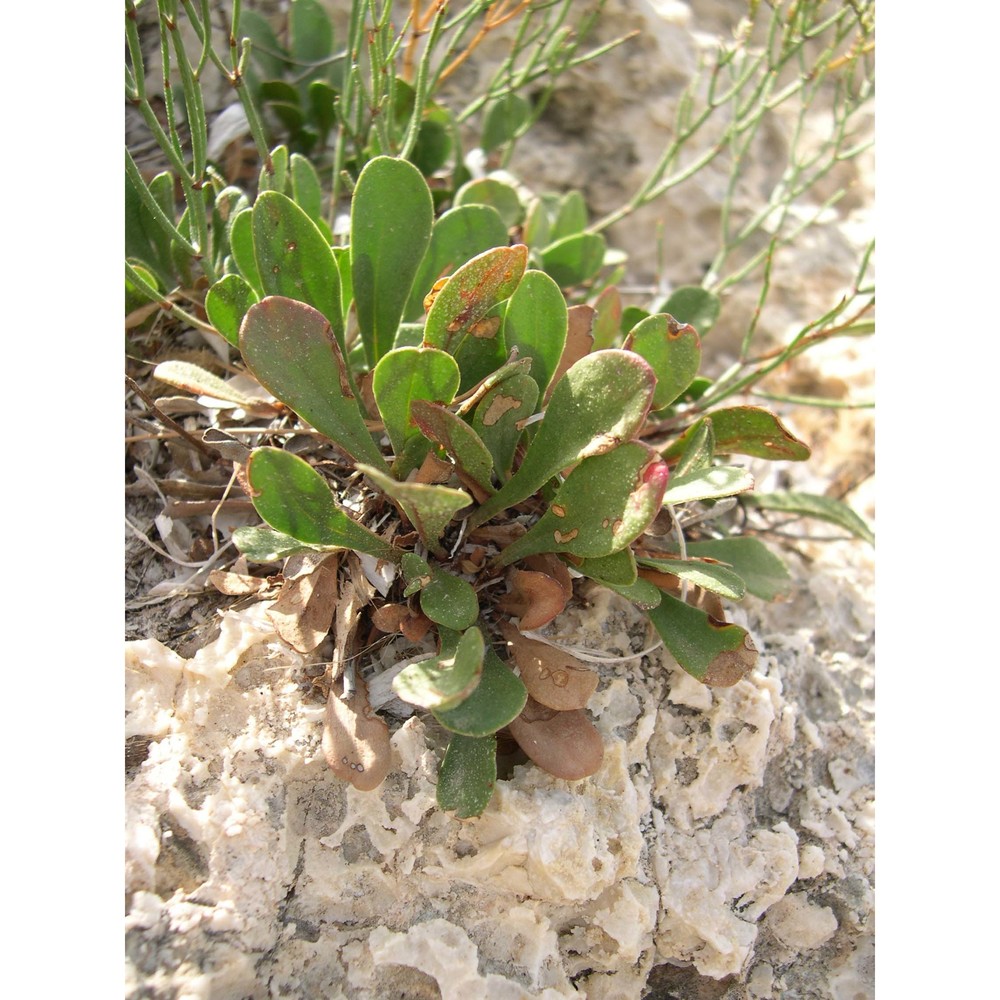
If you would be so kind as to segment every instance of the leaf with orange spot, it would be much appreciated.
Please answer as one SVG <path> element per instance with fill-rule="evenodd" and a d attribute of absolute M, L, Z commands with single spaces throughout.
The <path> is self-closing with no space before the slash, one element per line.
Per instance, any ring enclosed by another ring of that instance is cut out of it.
<path fill-rule="evenodd" d="M 680 323 L 667 313 L 647 317 L 639 322 L 630 332 L 623 346 L 640 354 L 650 363 L 657 375 L 657 386 L 654 395 L 654 408 L 659 409 L 669 405 L 685 391 L 698 373 L 701 360 L 701 347 L 698 335 L 692 326 Z"/>
<path fill-rule="evenodd" d="M 626 547 L 641 534 L 659 511 L 668 476 L 667 466 L 660 461 L 653 450 L 638 442 L 630 442 L 604 454 L 585 459 L 570 474 L 557 491 L 550 507 L 523 537 L 500 552 L 496 564 L 500 566 L 508 565 L 525 556 L 540 552 L 565 552 L 586 558 L 608 556 Z"/>
<path fill-rule="evenodd" d="M 776 415 L 760 407 L 748 406 L 738 406 L 712 411 L 711 416 L 715 442 L 715 454 L 740 454 L 774 460 L 803 461 L 811 455 L 810 449 L 790 432 Z M 692 427 L 683 435 L 668 445 L 663 451 L 664 458 L 671 460 L 678 458 L 684 451 L 689 438 L 695 432 Z"/>
<path fill-rule="evenodd" d="M 506 484 L 476 512 L 469 525 L 476 527 L 504 509 L 529 497 L 559 471 L 588 457 L 602 454 L 631 439 L 643 422 L 650 406 L 656 375 L 643 359 L 631 352 L 608 350 L 590 354 L 576 362 L 557 383 L 545 412 L 545 417 L 534 437 L 518 470 Z"/>
<path fill-rule="evenodd" d="M 660 605 L 645 611 L 667 648 L 683 669 L 707 685 L 725 687 L 737 683 L 757 664 L 758 652 L 749 634 L 742 627 L 722 621 L 664 591 Z"/>

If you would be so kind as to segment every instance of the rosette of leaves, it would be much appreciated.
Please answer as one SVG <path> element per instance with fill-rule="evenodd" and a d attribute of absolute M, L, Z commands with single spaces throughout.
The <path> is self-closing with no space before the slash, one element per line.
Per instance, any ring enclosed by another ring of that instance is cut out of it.
<path fill-rule="evenodd" d="M 438 801 L 461 817 L 479 815 L 490 801 L 497 776 L 497 734 L 508 733 L 533 762 L 567 781 L 588 777 L 602 764 L 601 738 L 585 710 L 599 680 L 594 668 L 533 634 L 563 610 L 581 579 L 610 588 L 643 608 L 661 641 L 684 669 L 708 685 L 731 685 L 751 670 L 758 656 L 747 630 L 726 620 L 722 601 L 738 601 L 748 592 L 771 600 L 788 580 L 783 564 L 755 538 L 683 536 L 676 527 L 691 512 L 701 515 L 754 486 L 734 455 L 803 460 L 810 451 L 768 411 L 739 405 L 685 424 L 682 403 L 697 384 L 702 345 L 694 327 L 666 313 L 642 316 L 617 347 L 607 328 L 622 324 L 613 297 L 568 308 L 558 278 L 531 265 L 528 246 L 508 239 L 519 230 L 492 205 L 463 199 L 435 220 L 430 191 L 419 169 L 403 159 L 376 157 L 365 166 L 353 192 L 349 246 L 331 249 L 328 236 L 292 196 L 266 190 L 233 227 L 231 270 L 210 291 L 225 307 L 220 329 L 239 349 L 247 369 L 275 398 L 337 447 L 318 465 L 282 449 L 263 445 L 237 457 L 239 478 L 265 525 L 238 529 L 234 540 L 246 558 L 260 562 L 311 558 L 313 569 L 284 575 L 301 610 L 312 600 L 323 609 L 304 643 L 314 648 L 334 624 L 336 655 L 323 745 L 332 769 L 359 788 L 375 788 L 390 768 L 388 728 L 369 705 L 365 684 L 349 655 L 360 624 L 433 644 L 434 652 L 397 670 L 391 688 L 400 699 L 431 714 L 451 735 L 438 780 Z M 361 565 L 382 591 L 360 584 Z"/>

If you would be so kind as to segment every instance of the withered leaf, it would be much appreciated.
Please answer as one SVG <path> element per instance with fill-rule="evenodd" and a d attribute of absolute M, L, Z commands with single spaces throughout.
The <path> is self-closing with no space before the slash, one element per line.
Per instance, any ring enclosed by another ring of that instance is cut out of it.
<path fill-rule="evenodd" d="M 755 667 L 758 657 L 758 651 L 750 635 L 744 637 L 743 646 L 732 650 L 722 650 L 709 665 L 703 679 L 706 685 L 714 687 L 726 687 L 733 686 L 745 677 Z"/>
<path fill-rule="evenodd" d="M 505 613 L 519 618 L 520 631 L 530 631 L 541 627 L 551 621 L 564 610 L 567 600 L 561 584 L 546 573 L 529 570 L 519 570 L 515 568 L 510 570 L 506 576 L 511 591 L 498 600 L 497 604 Z"/>
<path fill-rule="evenodd" d="M 559 380 L 572 365 L 591 352 L 594 346 L 594 336 L 592 332 L 595 315 L 594 307 L 581 304 L 569 308 L 567 337 L 562 355 L 545 393 L 545 400 L 548 400 Z"/>
<path fill-rule="evenodd" d="M 562 712 L 584 708 L 597 687 L 599 677 L 595 670 L 569 653 L 522 635 L 510 623 L 503 623 L 500 630 L 511 647 L 512 657 L 518 668 L 521 679 L 533 700 L 546 707 Z"/>
<path fill-rule="evenodd" d="M 310 652 L 320 644 L 330 631 L 338 597 L 337 581 L 339 553 L 323 557 L 315 563 L 306 563 L 303 572 L 285 581 L 274 604 L 268 611 L 268 617 L 283 640 L 300 652 Z"/>
<path fill-rule="evenodd" d="M 378 717 L 370 707 L 366 686 L 362 678 L 357 677 L 353 695 L 345 699 L 342 695 L 343 687 L 342 680 L 335 683 L 331 688 L 327 704 L 322 742 L 323 751 L 331 770 L 358 790 L 369 791 L 378 787 L 387 775 L 391 762 L 390 732 L 384 721 Z"/>
<path fill-rule="evenodd" d="M 546 719 L 544 709 L 533 705 L 530 697 L 521 715 L 509 724 L 509 730 L 520 747 L 534 763 L 556 777 L 568 780 L 578 780 L 592 775 L 600 768 L 603 758 L 603 744 L 599 733 L 582 710 L 556 712 Z M 528 721 L 534 716 L 537 721 Z"/>

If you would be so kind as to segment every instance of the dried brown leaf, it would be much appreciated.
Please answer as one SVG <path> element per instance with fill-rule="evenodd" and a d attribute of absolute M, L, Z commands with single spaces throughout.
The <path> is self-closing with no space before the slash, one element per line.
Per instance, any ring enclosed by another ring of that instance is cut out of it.
<path fill-rule="evenodd" d="M 511 648 L 511 655 L 518 668 L 521 679 L 533 700 L 543 706 L 561 712 L 584 708 L 597 687 L 599 677 L 595 670 L 569 653 L 521 635 L 513 625 L 505 623 L 500 626 L 501 631 Z"/>
<path fill-rule="evenodd" d="M 583 710 L 555 712 L 547 719 L 537 705 L 533 705 L 530 697 L 521 715 L 510 723 L 509 730 L 520 747 L 534 763 L 556 777 L 568 780 L 578 780 L 592 775 L 600 768 L 603 758 L 603 744 L 600 735 Z"/>
<path fill-rule="evenodd" d="M 357 677 L 352 695 L 344 698 L 342 680 L 334 684 L 328 697 L 322 743 L 323 751 L 328 764 L 335 774 L 361 791 L 371 791 L 382 783 L 390 768 L 391 754 L 389 730 L 384 721 L 377 716 L 371 708 L 363 678 Z"/>
<path fill-rule="evenodd" d="M 594 346 L 593 326 L 595 314 L 593 307 L 586 305 L 577 305 L 568 308 L 568 325 L 567 336 L 562 355 L 546 391 L 544 400 L 547 402 L 560 378 L 576 362 L 590 353 Z"/>
<path fill-rule="evenodd" d="M 330 631 L 338 598 L 337 582 L 339 554 L 323 556 L 318 562 L 304 564 L 309 567 L 286 579 L 273 606 L 268 610 L 268 617 L 283 640 L 300 652 L 310 652 L 320 644 Z M 296 569 L 292 568 L 285 573 L 296 573 Z"/>
<path fill-rule="evenodd" d="M 541 627 L 551 621 L 564 610 L 567 598 L 560 583 L 545 573 L 513 568 L 507 574 L 506 580 L 511 591 L 498 600 L 497 604 L 505 613 L 519 618 L 520 631 L 530 631 Z"/>

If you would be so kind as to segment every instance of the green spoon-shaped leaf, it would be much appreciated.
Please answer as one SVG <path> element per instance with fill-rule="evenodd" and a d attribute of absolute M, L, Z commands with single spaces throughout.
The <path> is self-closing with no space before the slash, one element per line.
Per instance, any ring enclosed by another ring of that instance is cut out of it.
<path fill-rule="evenodd" d="M 479 684 L 468 698 L 455 708 L 446 710 L 431 710 L 434 716 L 447 730 L 467 736 L 480 737 L 488 736 L 507 725 L 521 713 L 527 699 L 527 691 L 523 683 L 497 656 L 487 644 L 484 658 L 483 671 Z"/>
<path fill-rule="evenodd" d="M 411 421 L 411 405 L 415 400 L 435 401 L 446 404 L 453 400 L 459 385 L 460 376 L 457 363 L 450 355 L 433 348 L 406 347 L 393 350 L 383 356 L 373 370 L 372 387 L 377 405 L 396 455 L 402 454 L 408 440 L 421 434 Z"/>
<path fill-rule="evenodd" d="M 400 482 L 380 470 L 359 462 L 356 467 L 385 493 L 398 503 L 419 534 L 424 545 L 440 556 L 444 555 L 439 539 L 457 511 L 471 503 L 471 497 L 464 491 L 443 486 Z"/>
<path fill-rule="evenodd" d="M 543 395 L 558 366 L 566 341 L 568 325 L 568 314 L 564 296 L 555 281 L 543 271 L 527 270 L 510 300 L 503 319 L 503 336 L 506 349 L 517 348 L 521 357 L 530 357 L 532 361 L 532 375 Z"/>
<path fill-rule="evenodd" d="M 511 228 L 520 224 L 524 217 L 524 210 L 516 191 L 512 186 L 494 178 L 483 178 L 470 181 L 463 185 L 455 195 L 454 204 L 458 207 L 473 204 L 490 205 L 498 212 L 506 227 Z"/>
<path fill-rule="evenodd" d="M 365 425 L 343 356 L 330 324 L 320 312 L 305 303 L 278 296 L 270 296 L 249 308 L 240 332 L 240 348 L 248 368 L 263 386 L 354 458 L 384 469 L 388 468 Z"/>
<path fill-rule="evenodd" d="M 783 561 L 771 551 L 759 539 L 751 537 L 735 537 L 697 542 L 688 542 L 686 548 L 689 556 L 707 556 L 729 565 L 744 582 L 747 590 L 753 595 L 765 600 L 771 601 L 788 592 L 791 576 Z"/>
<path fill-rule="evenodd" d="M 669 471 L 665 463 L 658 461 L 656 452 L 641 443 L 631 442 L 604 454 L 585 459 L 570 474 L 557 492 L 549 508 L 528 532 L 503 550 L 498 556 L 497 565 L 504 566 L 529 555 L 542 552 L 565 552 L 587 558 L 607 556 L 623 548 L 644 532 L 660 510 Z"/>
<path fill-rule="evenodd" d="M 406 598 L 419 591 L 422 611 L 428 618 L 455 634 L 470 627 L 478 619 L 479 610 L 478 599 L 474 588 L 465 580 L 439 567 L 433 567 L 414 553 L 407 553 L 402 560 L 402 566 L 407 585 L 404 591 Z M 454 652 L 442 631 L 441 638 L 441 655 L 450 655 Z"/>
<path fill-rule="evenodd" d="M 699 680 L 711 686 L 730 686 L 747 674 L 756 664 L 758 653 L 748 633 L 741 627 L 712 619 L 706 613 L 683 602 L 666 592 L 662 592 L 662 598 L 658 606 L 646 610 L 647 614 L 668 649 L 683 669 Z"/>
<path fill-rule="evenodd" d="M 231 254 L 241 274 L 251 286 L 258 297 L 264 296 L 263 287 L 254 251 L 253 230 L 253 209 L 247 209 L 236 214 L 232 219 L 229 229 L 229 237 Z"/>
<path fill-rule="evenodd" d="M 494 468 L 503 480 L 509 477 L 517 444 L 523 433 L 522 421 L 532 414 L 539 397 L 539 388 L 533 378 L 525 373 L 517 372 L 505 380 L 493 386 L 482 398 L 474 410 L 472 426 L 492 455 Z"/>
<path fill-rule="evenodd" d="M 247 474 L 253 494 L 251 499 L 259 515 L 276 531 L 313 546 L 350 548 L 395 563 L 400 561 L 402 553 L 356 522 L 337 505 L 332 491 L 324 478 L 304 460 L 281 449 L 266 447 L 253 450 L 248 461 Z"/>
<path fill-rule="evenodd" d="M 496 753 L 496 737 L 492 734 L 482 737 L 470 737 L 455 733 L 452 738 L 439 771 L 436 794 L 438 803 L 442 809 L 452 812 L 460 819 L 481 815 L 492 798 L 497 776 Z"/>
<path fill-rule="evenodd" d="M 594 277 L 603 265 L 606 246 L 605 237 L 594 233 L 578 233 L 556 241 L 540 253 L 544 270 L 563 288 L 579 285 Z"/>
<path fill-rule="evenodd" d="M 718 466 L 703 469 L 683 475 L 672 477 L 669 488 L 664 497 L 664 503 L 674 505 L 701 500 L 721 498 L 754 489 L 754 477 L 746 470 L 737 466 Z"/>
<path fill-rule="evenodd" d="M 455 707 L 468 697 L 478 684 L 481 675 L 485 648 L 482 633 L 478 628 L 471 627 L 463 634 L 453 654 L 432 657 L 407 666 L 393 680 L 392 689 L 401 700 L 425 709 L 447 709 Z"/>
<path fill-rule="evenodd" d="M 418 169 L 408 161 L 379 155 L 368 162 L 360 174 L 352 199 L 350 248 L 353 291 L 364 349 L 370 368 L 391 349 L 415 276 L 428 247 L 433 221 L 433 201 L 426 182 Z"/>
<path fill-rule="evenodd" d="M 455 355 L 476 324 L 480 322 L 495 305 L 511 295 L 522 277 L 527 259 L 527 247 L 520 243 L 512 247 L 503 246 L 487 250 L 463 264 L 447 281 L 437 293 L 428 311 L 425 330 L 425 342 Z"/>
<path fill-rule="evenodd" d="M 618 350 L 605 350 L 586 355 L 570 367 L 554 388 L 543 420 L 520 467 L 511 479 L 474 514 L 469 528 L 477 527 L 504 509 L 529 497 L 557 472 L 588 457 L 602 454 L 629 440 L 641 425 L 651 405 L 656 376 L 648 364 L 635 353 Z"/>
<path fill-rule="evenodd" d="M 698 335 L 693 327 L 679 323 L 670 315 L 660 314 L 647 317 L 639 322 L 631 331 L 624 344 L 624 348 L 634 350 L 648 361 L 656 373 L 657 382 L 653 403 L 654 408 L 659 409 L 670 404 L 685 391 L 698 373 L 701 360 L 701 349 Z"/>
<path fill-rule="evenodd" d="M 319 311 L 329 321 L 340 348 L 344 349 L 343 312 L 341 307 L 339 274 L 329 243 L 306 212 L 287 196 L 276 191 L 266 191 L 259 195 L 252 210 L 254 252 L 264 293 L 291 298 L 308 304 Z"/>
<path fill-rule="evenodd" d="M 455 462 L 463 481 L 468 480 L 475 484 L 488 496 L 494 492 L 491 478 L 493 459 L 487 447 L 472 428 L 444 406 L 420 400 L 414 400 L 411 411 L 413 421 L 424 435 L 432 441 L 445 449 Z"/>
<path fill-rule="evenodd" d="M 715 449 L 716 454 L 740 454 L 768 459 L 800 461 L 808 458 L 811 452 L 808 446 L 796 438 L 772 412 L 753 406 L 739 406 L 713 411 L 711 415 L 716 444 Z M 679 457 L 683 452 L 694 430 L 693 427 L 663 450 L 664 458 L 670 460 Z"/>
<path fill-rule="evenodd" d="M 209 321 L 224 338 L 235 347 L 239 348 L 239 331 L 243 318 L 250 307 L 258 301 L 258 297 L 249 283 L 238 274 L 228 274 L 215 283 L 208 291 L 205 301 L 205 308 Z"/>
<path fill-rule="evenodd" d="M 438 279 L 451 273 L 474 257 L 496 247 L 506 246 L 508 242 L 507 228 L 495 209 L 488 205 L 470 204 L 450 209 L 434 222 L 428 249 L 415 278 L 405 314 L 407 319 L 418 319 L 424 312 L 423 300 Z"/>
<path fill-rule="evenodd" d="M 737 573 L 727 567 L 694 559 L 656 559 L 638 558 L 640 564 L 675 576 L 697 586 L 732 600 L 742 600 L 746 590 L 745 582 Z"/>

